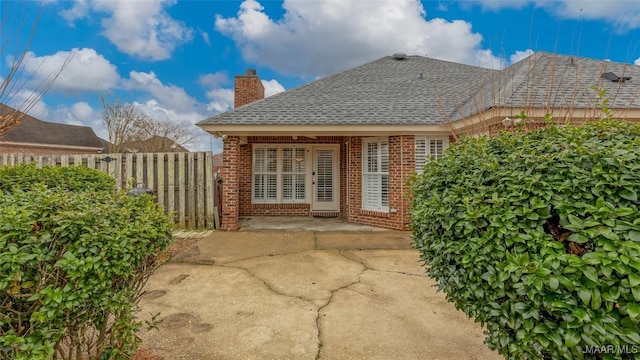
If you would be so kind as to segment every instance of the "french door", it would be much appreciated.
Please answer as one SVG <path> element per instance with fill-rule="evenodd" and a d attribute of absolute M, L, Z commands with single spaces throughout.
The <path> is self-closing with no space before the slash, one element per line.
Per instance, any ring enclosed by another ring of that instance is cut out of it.
<path fill-rule="evenodd" d="M 313 146 L 312 196 L 311 211 L 339 211 L 339 148 L 336 146 Z"/>

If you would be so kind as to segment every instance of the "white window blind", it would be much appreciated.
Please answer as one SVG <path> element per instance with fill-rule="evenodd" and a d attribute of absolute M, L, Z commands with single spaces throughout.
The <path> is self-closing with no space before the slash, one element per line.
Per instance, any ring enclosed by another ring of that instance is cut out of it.
<path fill-rule="evenodd" d="M 286 147 L 282 149 L 282 202 L 303 202 L 305 198 L 305 184 L 306 158 L 305 149 L 300 147 Z"/>
<path fill-rule="evenodd" d="M 263 202 L 276 202 L 277 198 L 277 147 L 254 147 L 253 162 L 253 197 L 254 201 Z"/>
<path fill-rule="evenodd" d="M 253 167 L 252 172 L 253 180 L 252 184 L 253 202 L 258 203 L 282 203 L 305 202 L 306 196 L 306 149 L 300 146 L 284 145 L 255 145 L 253 149 Z"/>
<path fill-rule="evenodd" d="M 368 138 L 363 140 L 363 179 L 362 181 L 363 197 L 362 205 L 364 210 L 388 211 L 389 203 L 389 169 L 388 138 Z"/>
<path fill-rule="evenodd" d="M 415 157 L 416 173 L 422 174 L 424 166 L 430 158 L 437 159 L 442 156 L 443 152 L 448 146 L 448 137 L 433 137 L 415 136 Z"/>
<path fill-rule="evenodd" d="M 316 157 L 316 185 L 315 189 L 316 194 L 315 200 L 322 202 L 332 202 L 334 199 L 333 176 L 333 152 L 330 150 L 318 150 Z"/>

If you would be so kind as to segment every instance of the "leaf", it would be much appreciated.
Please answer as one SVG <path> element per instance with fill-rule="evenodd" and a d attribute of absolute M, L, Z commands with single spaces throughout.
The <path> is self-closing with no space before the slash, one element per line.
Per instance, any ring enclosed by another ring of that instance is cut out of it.
<path fill-rule="evenodd" d="M 640 231 L 632 230 L 629 233 L 629 239 L 632 241 L 636 242 L 640 242 Z"/>
<path fill-rule="evenodd" d="M 595 310 L 599 309 L 602 303 L 600 292 L 598 288 L 594 288 L 591 292 L 592 292 L 591 301 L 591 308 Z"/>
<path fill-rule="evenodd" d="M 627 304 L 627 311 L 629 315 L 629 316 L 632 320 L 637 322 L 640 321 L 640 304 L 632 302 L 631 302 Z"/>
<path fill-rule="evenodd" d="M 580 229 L 584 228 L 584 224 L 582 220 L 579 218 L 571 214 L 569 214 L 568 213 L 567 218 L 572 226 L 576 229 Z"/>
<path fill-rule="evenodd" d="M 579 292 L 579 296 L 586 307 L 588 305 L 591 299 L 591 291 L 588 289 L 581 289 Z"/>
<path fill-rule="evenodd" d="M 636 191 L 632 189 L 628 189 L 624 188 L 626 189 L 621 190 L 619 194 L 622 198 L 635 202 L 638 200 L 638 196 Z"/>
<path fill-rule="evenodd" d="M 595 268 L 591 266 L 587 266 L 583 271 L 583 275 L 589 279 L 590 280 L 597 283 L 598 281 L 598 275 Z"/>
<path fill-rule="evenodd" d="M 589 237 L 588 237 L 581 233 L 573 233 L 573 234 L 569 236 L 567 240 L 570 241 L 577 243 L 586 243 L 590 240 Z"/>
<path fill-rule="evenodd" d="M 555 290 L 558 288 L 559 284 L 559 280 L 555 277 L 551 277 L 549 280 L 549 286 L 551 290 Z"/>
<path fill-rule="evenodd" d="M 568 330 L 565 336 L 565 341 L 564 346 L 568 347 L 572 347 L 576 345 L 580 342 L 581 338 L 581 337 L 580 333 L 574 330 Z"/>
<path fill-rule="evenodd" d="M 629 281 L 630 285 L 632 288 L 637 286 L 640 285 L 640 275 L 635 273 L 630 273 L 629 276 Z"/>

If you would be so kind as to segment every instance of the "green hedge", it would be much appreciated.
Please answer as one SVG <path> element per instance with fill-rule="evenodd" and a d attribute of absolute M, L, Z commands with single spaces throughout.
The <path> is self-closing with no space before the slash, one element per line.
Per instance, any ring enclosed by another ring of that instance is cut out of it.
<path fill-rule="evenodd" d="M 12 166 L 4 166 L 0 167 L 0 191 L 7 192 L 19 189 L 23 189 L 27 190 L 39 184 L 43 184 L 47 187 L 52 188 L 58 188 L 70 191 L 113 191 L 115 188 L 115 180 L 100 171 L 83 167 L 56 167 L 48 165 L 44 165 L 42 169 L 38 169 L 35 163 Z"/>
<path fill-rule="evenodd" d="M 492 138 L 466 139 L 449 149 L 442 159 L 427 163 L 423 175 L 415 177 L 412 186 L 411 226 L 414 232 L 414 241 L 430 276 L 436 279 L 439 288 L 456 307 L 486 326 L 487 344 L 509 359 L 640 358 L 640 127 L 607 119 L 578 127 L 556 126 L 525 133 L 505 133 Z"/>
<path fill-rule="evenodd" d="M 67 191 L 77 186 L 71 180 L 81 178 L 86 172 L 81 168 L 70 168 L 67 185 L 60 188 L 48 188 L 41 184 L 26 186 L 30 191 L 16 190 L 0 194 L 0 315 L 0 358 L 30 359 L 60 358 L 91 358 L 124 359 L 131 355 L 139 343 L 136 333 L 143 325 L 136 319 L 137 303 L 144 284 L 155 267 L 157 254 L 166 248 L 172 240 L 171 224 L 167 216 L 153 202 L 150 196 L 128 197 L 123 192 L 103 191 Z M 80 174 L 78 178 L 73 177 L 74 172 Z"/>

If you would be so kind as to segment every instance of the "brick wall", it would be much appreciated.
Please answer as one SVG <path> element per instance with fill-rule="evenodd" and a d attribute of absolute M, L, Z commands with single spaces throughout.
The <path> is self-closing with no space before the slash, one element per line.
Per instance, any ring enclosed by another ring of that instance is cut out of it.
<path fill-rule="evenodd" d="M 239 216 L 311 216 L 310 204 L 251 204 L 252 168 L 252 145 L 257 144 L 340 144 L 340 150 L 340 210 L 338 215 L 353 223 L 396 229 L 406 230 L 409 218 L 406 180 L 415 170 L 415 150 L 414 135 L 389 136 L 389 208 L 397 210 L 393 212 L 362 211 L 362 137 L 318 137 L 314 139 L 304 137 L 294 140 L 290 137 L 247 137 L 247 145 L 239 145 L 239 137 L 228 137 L 224 142 L 223 189 L 224 199 L 222 228 L 226 230 L 237 230 L 239 226 Z"/>
<path fill-rule="evenodd" d="M 352 137 L 349 144 L 349 204 L 346 218 L 350 222 L 366 225 L 382 227 L 394 229 L 407 230 L 408 218 L 408 204 L 406 180 L 415 169 L 415 141 L 412 135 L 405 135 L 401 136 L 389 136 L 389 212 L 362 210 L 362 138 Z"/>
<path fill-rule="evenodd" d="M 244 105 L 264 98 L 264 88 L 259 78 L 255 73 L 256 70 L 248 69 L 246 75 L 239 75 L 235 76 L 234 108 L 236 108 Z"/>
<path fill-rule="evenodd" d="M 2 145 L 0 143 L 0 153 L 17 154 L 42 155 L 59 155 L 82 154 L 95 154 L 98 152 L 95 150 L 79 150 L 75 148 L 71 149 L 59 148 L 52 148 L 44 146 L 42 147 L 21 147 Z"/>
<path fill-rule="evenodd" d="M 315 139 L 305 137 L 301 137 L 295 140 L 287 136 L 274 136 L 270 137 L 247 137 L 247 145 L 240 146 L 239 193 L 239 200 L 240 204 L 239 213 L 240 216 L 258 216 L 262 215 L 271 216 L 311 216 L 310 204 L 252 204 L 252 178 L 251 174 L 252 166 L 252 144 L 340 144 L 344 146 L 343 141 L 343 137 L 318 137 Z M 341 185 L 340 196 L 340 209 L 344 208 L 344 204 L 346 197 L 346 190 L 343 190 Z M 340 171 L 342 177 L 343 171 L 343 156 L 344 152 L 341 148 L 341 166 Z M 344 179 L 341 178 L 341 184 L 344 184 Z"/>
<path fill-rule="evenodd" d="M 239 185 L 240 151 L 239 138 L 236 136 L 230 136 L 224 140 L 223 148 L 222 185 L 222 209 L 221 230 L 234 231 L 239 229 Z"/>

